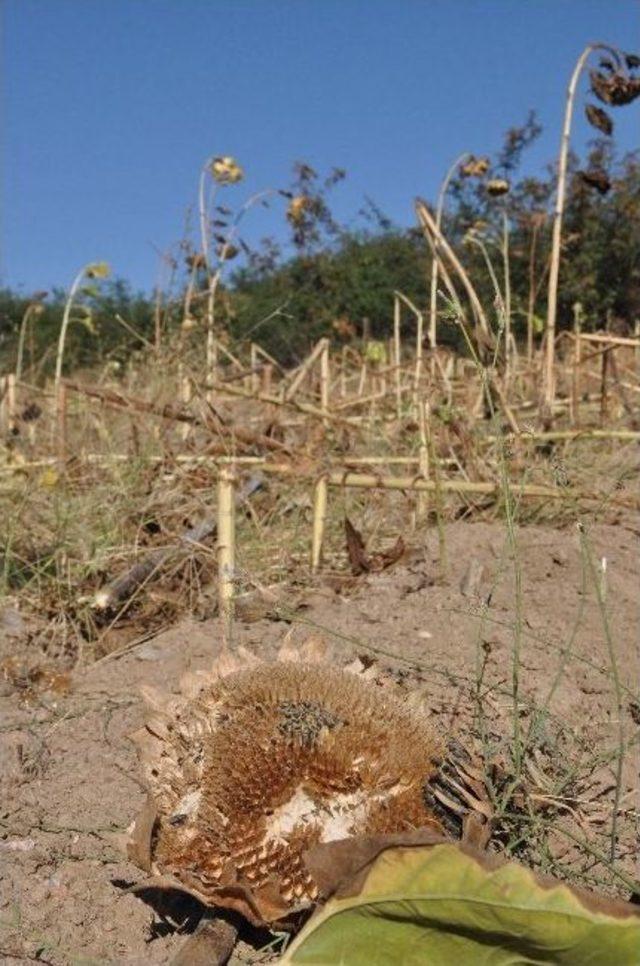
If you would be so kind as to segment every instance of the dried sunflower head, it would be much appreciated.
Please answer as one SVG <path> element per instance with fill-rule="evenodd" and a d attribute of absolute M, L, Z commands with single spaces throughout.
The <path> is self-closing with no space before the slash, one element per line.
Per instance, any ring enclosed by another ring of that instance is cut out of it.
<path fill-rule="evenodd" d="M 489 159 L 485 157 L 478 157 L 471 155 L 467 161 L 460 166 L 460 173 L 462 177 L 482 177 L 488 172 L 490 165 Z"/>
<path fill-rule="evenodd" d="M 600 71 L 591 70 L 590 75 L 591 89 L 598 98 L 605 103 L 614 106 L 623 106 L 630 103 L 640 95 L 640 77 L 631 76 L 618 71 L 606 74 Z"/>
<path fill-rule="evenodd" d="M 104 279 L 110 276 L 111 270 L 109 264 L 106 262 L 96 262 L 88 265 L 85 270 L 86 278 Z"/>
<path fill-rule="evenodd" d="M 222 185 L 229 185 L 238 183 L 244 179 L 244 171 L 237 161 L 232 156 L 221 156 L 213 159 L 210 166 L 210 172 L 215 181 Z"/>
<path fill-rule="evenodd" d="M 227 674 L 201 677 L 188 695 L 168 702 L 151 693 L 146 696 L 150 707 L 145 727 L 135 736 L 149 790 L 149 806 L 136 822 L 130 848 L 131 858 L 206 904 L 234 908 L 256 923 L 275 922 L 316 902 L 319 891 L 305 864 L 303 854 L 315 844 L 366 834 L 380 834 L 426 827 L 442 832 L 443 824 L 435 815 L 434 798 L 442 795 L 434 782 L 444 754 L 443 742 L 432 729 L 423 709 L 357 674 L 320 664 L 282 661 L 271 665 L 257 664 Z"/>
<path fill-rule="evenodd" d="M 286 217 L 293 225 L 299 224 L 303 219 L 306 213 L 310 209 L 311 203 L 311 199 L 304 195 L 299 195 L 292 198 L 287 208 Z"/>
<path fill-rule="evenodd" d="M 219 259 L 227 261 L 235 258 L 239 254 L 240 248 L 227 242 L 219 244 L 216 249 L 216 253 Z"/>
<path fill-rule="evenodd" d="M 503 178 L 493 178 L 488 181 L 486 185 L 486 189 L 489 195 L 493 197 L 497 197 L 502 196 L 508 193 L 510 189 L 509 181 Z"/>

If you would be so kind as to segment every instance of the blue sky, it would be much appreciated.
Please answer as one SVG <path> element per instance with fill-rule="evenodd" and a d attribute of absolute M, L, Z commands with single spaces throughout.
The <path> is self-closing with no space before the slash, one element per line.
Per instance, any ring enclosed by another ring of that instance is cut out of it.
<path fill-rule="evenodd" d="M 292 161 L 303 158 L 322 172 L 334 165 L 347 168 L 348 178 L 334 193 L 336 213 L 347 220 L 356 213 L 367 193 L 399 224 L 411 223 L 413 196 L 433 197 L 447 165 L 462 151 L 490 152 L 499 145 L 502 132 L 536 107 L 545 132 L 527 161 L 534 171 L 552 158 L 557 149 L 566 83 L 576 57 L 587 41 L 604 40 L 627 49 L 640 49 L 640 2 L 634 0 L 171 0 L 3 0 L 2 183 L 2 237 L 0 283 L 26 290 L 68 285 L 78 268 L 90 260 L 108 260 L 117 274 L 148 290 L 158 281 L 159 255 L 183 236 L 187 209 L 195 203 L 200 166 L 212 154 L 234 154 L 247 170 L 247 181 L 227 196 L 238 201 L 260 188 L 286 184 Z M 639 146 L 640 114 L 636 105 L 614 113 L 617 141 L 623 150 Z M 282 211 L 247 216 L 248 236 L 254 238 L 280 230 Z M 576 126 L 576 146 L 584 145 L 590 131 L 580 114 Z"/>

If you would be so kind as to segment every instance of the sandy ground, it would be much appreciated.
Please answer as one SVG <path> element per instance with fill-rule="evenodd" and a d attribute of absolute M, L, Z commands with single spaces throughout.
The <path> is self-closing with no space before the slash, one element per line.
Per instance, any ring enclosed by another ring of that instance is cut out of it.
<path fill-rule="evenodd" d="M 0 810 L 0 963 L 168 964 L 184 938 L 165 929 L 149 906 L 125 890 L 143 876 L 123 855 L 118 839 L 144 801 L 135 754 L 127 736 L 141 723 L 140 684 L 174 688 L 185 669 L 205 668 L 219 647 L 218 622 L 188 620 L 121 656 L 75 671 L 68 693 L 43 692 L 27 701 L 6 681 L 0 698 L 2 794 Z M 307 593 L 306 604 L 293 623 L 267 619 L 235 625 L 236 640 L 268 659 L 287 633 L 294 643 L 320 631 L 331 642 L 335 661 L 346 661 L 372 647 L 402 656 L 404 662 L 380 657 L 406 686 L 420 688 L 440 727 L 448 731 L 466 727 L 479 662 L 484 661 L 483 683 L 496 727 L 510 728 L 513 629 L 517 618 L 513 559 L 505 548 L 505 527 L 500 524 L 459 522 L 446 528 L 448 567 L 444 581 L 439 578 L 437 532 L 430 530 L 423 546 L 414 546 L 403 561 L 382 574 L 359 579 L 351 586 L 325 580 Z M 590 577 L 584 583 L 579 531 L 532 527 L 516 532 L 522 569 L 521 718 L 528 721 L 528 703 L 545 700 L 573 630 L 572 656 L 552 698 L 553 721 L 563 723 L 565 754 L 584 746 L 605 750 L 615 745 L 618 719 L 610 674 L 611 656 Z M 606 592 L 612 639 L 624 688 L 638 688 L 640 522 L 629 519 L 617 526 L 594 526 L 589 534 L 595 562 L 607 558 Z M 11 612 L 6 612 L 0 627 L 0 657 L 16 653 L 22 645 Z M 637 785 L 637 745 L 626 753 L 622 790 L 627 802 Z M 636 734 L 639 708 L 630 693 L 623 691 L 623 728 L 628 741 Z M 632 870 L 633 826 L 623 822 L 619 841 L 620 859 Z"/>

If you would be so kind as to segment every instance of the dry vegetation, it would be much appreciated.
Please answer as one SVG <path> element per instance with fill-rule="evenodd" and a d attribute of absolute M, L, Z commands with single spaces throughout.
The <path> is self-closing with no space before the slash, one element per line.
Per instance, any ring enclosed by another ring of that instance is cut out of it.
<path fill-rule="evenodd" d="M 95 801 L 70 824 L 32 806 L 54 771 L 55 754 L 74 760 L 73 729 L 62 750 L 51 752 L 61 735 L 96 714 L 91 755 L 107 752 L 112 717 L 140 728 L 139 701 L 129 693 L 130 682 L 175 683 L 184 670 L 243 644 L 261 661 L 284 645 L 291 653 L 321 634 L 339 666 L 357 657 L 378 683 L 391 680 L 403 692 L 420 694 L 448 738 L 454 733 L 477 758 L 491 806 L 492 847 L 558 876 L 628 898 L 638 893 L 633 860 L 637 825 L 638 696 L 632 587 L 637 580 L 640 340 L 608 332 L 582 333 L 578 313 L 573 331 L 555 332 L 555 316 L 543 346 L 519 347 L 511 335 L 508 288 L 497 289 L 495 325 L 428 207 L 418 202 L 417 214 L 431 252 L 438 311 L 427 318 L 399 291 L 390 305 L 394 333 L 388 343 L 321 339 L 301 365 L 287 370 L 255 343 L 234 345 L 215 323 L 216 272 L 211 269 L 205 335 L 185 323 L 175 344 L 148 346 L 116 374 L 111 367 L 63 378 L 64 330 L 60 337 L 55 379 L 36 387 L 11 374 L 3 382 L 0 496 L 3 525 L 0 652 L 12 794 L 0 820 L 4 847 L 24 856 L 23 903 L 44 865 L 52 878 L 74 861 L 89 883 L 123 884 L 107 836 L 125 828 L 139 804 L 139 789 L 105 817 Z M 166 962 L 174 947 L 151 943 L 141 959 L 142 923 L 130 910 L 131 935 L 110 956 L 96 938 L 67 941 L 54 922 L 36 923 L 15 892 L 9 904 L 7 955 L 60 963 L 80 960 L 85 951 L 112 962 Z M 436 323 L 459 327 L 468 351 L 459 356 L 437 345 Z M 75 773 L 77 782 L 111 787 L 119 778 L 94 760 Z M 169 940 L 176 924 L 166 917 L 149 935 Z M 218 178 L 236 179 L 232 159 L 218 159 Z M 58 852 L 39 856 L 40 836 L 54 836 Z M 44 898 L 66 910 L 62 899 L 52 886 Z M 85 268 L 76 281 L 105 271 L 100 264 Z M 135 767 L 128 751 L 119 770 L 130 775 Z M 202 258 L 209 269 L 205 222 Z M 33 848 L 40 864 L 27 865 Z M 101 843 L 95 869 L 94 839 Z"/>

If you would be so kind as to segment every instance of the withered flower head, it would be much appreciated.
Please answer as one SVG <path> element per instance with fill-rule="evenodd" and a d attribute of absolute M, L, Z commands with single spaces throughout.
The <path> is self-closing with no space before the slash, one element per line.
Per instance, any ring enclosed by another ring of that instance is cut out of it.
<path fill-rule="evenodd" d="M 606 172 L 600 169 L 591 169 L 587 171 L 579 171 L 578 173 L 583 182 L 588 186 L 596 190 L 602 195 L 607 194 L 611 187 L 611 182 L 609 177 Z"/>
<path fill-rule="evenodd" d="M 462 177 L 482 177 L 488 172 L 490 165 L 489 159 L 485 157 L 478 157 L 471 155 L 467 161 L 460 166 L 460 173 Z"/>
<path fill-rule="evenodd" d="M 187 267 L 193 270 L 206 267 L 206 261 L 205 256 L 201 253 L 193 253 L 186 256 L 185 260 Z"/>
<path fill-rule="evenodd" d="M 510 189 L 509 181 L 503 178 L 493 178 L 487 182 L 486 189 L 489 195 L 493 197 L 498 197 L 507 194 Z"/>
<path fill-rule="evenodd" d="M 244 172 L 242 168 L 234 158 L 230 156 L 222 156 L 214 158 L 210 166 L 210 171 L 215 181 L 222 185 L 228 185 L 235 184 L 243 180 L 244 176 Z"/>
<path fill-rule="evenodd" d="M 150 795 L 148 807 L 137 821 L 129 846 L 131 857 L 148 871 L 169 880 L 207 905 L 235 908 L 256 923 L 274 922 L 317 901 L 319 891 L 303 860 L 303 853 L 315 844 L 362 834 L 377 834 L 426 827 L 441 831 L 443 826 L 437 817 L 438 784 L 431 785 L 445 753 L 422 708 L 396 695 L 392 688 L 371 683 L 360 674 L 321 664 L 280 661 L 274 664 L 258 664 L 220 676 L 206 676 L 191 685 L 190 696 L 165 699 L 153 692 L 146 694 L 150 707 L 145 726 L 135 737 Z"/>
<path fill-rule="evenodd" d="M 308 196 L 300 195 L 292 198 L 287 208 L 286 217 L 292 224 L 297 225 L 303 220 L 305 214 L 311 206 L 311 200 Z"/>
<path fill-rule="evenodd" d="M 612 120 L 604 110 L 592 104 L 585 105 L 585 114 L 590 124 L 601 131 L 608 136 L 612 135 L 614 126 Z"/>
<path fill-rule="evenodd" d="M 194 330 L 198 326 L 197 320 L 190 316 L 185 316 L 182 321 L 181 328 L 183 332 L 188 332 Z"/>
<path fill-rule="evenodd" d="M 88 278 L 104 279 L 109 277 L 111 271 L 108 262 L 96 262 L 89 264 L 86 268 L 85 273 Z"/>
<path fill-rule="evenodd" d="M 356 333 L 355 325 L 346 317 L 338 317 L 332 323 L 332 329 L 341 337 L 347 339 L 355 337 Z"/>
<path fill-rule="evenodd" d="M 630 103 L 640 95 L 640 78 L 631 76 L 618 72 L 606 75 L 599 71 L 591 70 L 590 74 L 591 88 L 594 94 L 604 103 L 614 106 L 622 106 Z"/>
<path fill-rule="evenodd" d="M 218 245 L 216 253 L 219 259 L 224 260 L 233 260 L 239 253 L 240 249 L 236 246 L 226 242 Z"/>

